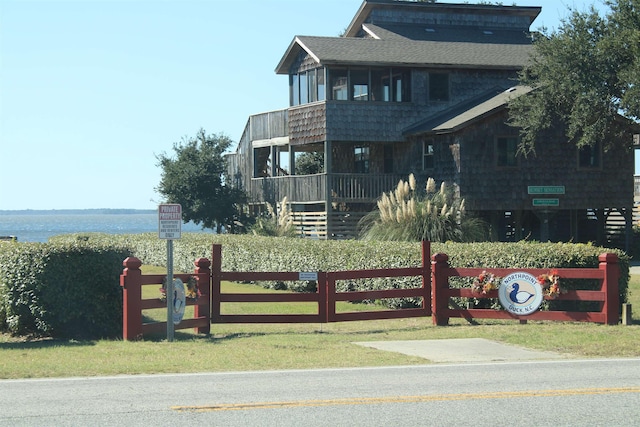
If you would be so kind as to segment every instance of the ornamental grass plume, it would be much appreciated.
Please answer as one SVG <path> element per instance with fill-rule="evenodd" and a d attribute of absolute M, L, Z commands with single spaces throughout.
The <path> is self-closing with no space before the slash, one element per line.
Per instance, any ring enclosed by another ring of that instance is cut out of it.
<path fill-rule="evenodd" d="M 395 189 L 383 194 L 377 202 L 377 209 L 365 216 L 360 223 L 360 237 L 364 240 L 389 240 L 412 241 L 426 240 L 442 242 L 449 241 L 477 241 L 486 240 L 486 227 L 483 222 L 466 214 L 464 207 L 464 200 L 459 198 L 455 187 L 442 182 L 437 193 L 434 178 L 427 179 L 424 195 L 417 192 L 415 175 L 411 174 L 408 181 L 401 180 Z"/>
<path fill-rule="evenodd" d="M 284 197 L 281 202 L 277 202 L 275 211 L 270 203 L 266 202 L 266 213 L 258 217 L 255 224 L 251 229 L 252 233 L 256 235 L 278 237 L 296 237 L 298 233 L 293 221 L 293 215 L 288 202 L 287 197 Z"/>

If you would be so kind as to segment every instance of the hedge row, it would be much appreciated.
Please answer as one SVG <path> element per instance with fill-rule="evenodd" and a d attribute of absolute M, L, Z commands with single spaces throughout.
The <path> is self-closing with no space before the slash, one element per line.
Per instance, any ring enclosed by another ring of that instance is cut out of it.
<path fill-rule="evenodd" d="M 166 242 L 159 240 L 155 234 L 130 235 L 82 234 L 57 237 L 47 244 L 10 242 L 0 243 L 0 329 L 19 335 L 45 335 L 57 337 L 80 338 L 115 337 L 121 334 L 122 300 L 118 277 L 122 271 L 122 261 L 128 256 L 136 256 L 146 264 L 166 265 Z M 327 241 L 249 236 L 184 234 L 182 239 L 174 242 L 174 266 L 177 271 L 193 272 L 195 259 L 202 257 L 210 258 L 212 243 L 222 244 L 222 268 L 227 271 L 328 271 L 419 266 L 421 261 L 420 243 L 397 242 Z M 581 244 L 519 242 L 515 243 L 482 243 L 466 244 L 456 243 L 432 244 L 432 253 L 441 252 L 449 254 L 451 266 L 489 268 L 597 268 L 599 253 L 614 252 L 620 257 L 621 276 L 619 281 L 621 301 L 626 301 L 629 266 L 629 257 L 621 251 Z M 340 291 L 415 287 L 420 285 L 419 278 L 395 278 L 391 279 L 366 279 L 355 281 L 342 281 L 337 284 Z M 285 286 L 294 290 L 309 290 L 315 282 L 264 283 L 273 287 Z M 419 302 L 411 299 L 385 300 L 390 307 L 414 306 Z M 573 287 L 572 281 L 563 281 L 563 286 Z"/>
<path fill-rule="evenodd" d="M 185 233 L 182 239 L 174 241 L 174 268 L 186 272 L 193 271 L 195 259 L 202 257 L 211 258 L 211 247 L 213 243 L 222 244 L 222 268 L 226 271 L 328 271 L 419 266 L 421 261 L 421 243 L 399 242 L 331 241 L 317 241 L 306 239 L 263 237 L 248 235 L 214 235 L 194 233 Z M 450 265 L 457 267 L 502 268 L 598 268 L 598 255 L 606 252 L 616 253 L 620 259 L 621 274 L 619 285 L 621 301 L 626 301 L 629 276 L 629 258 L 623 251 L 585 244 L 522 242 L 512 243 L 431 243 L 431 253 L 442 252 L 448 254 Z M 166 265 L 166 242 L 158 239 L 156 234 L 126 235 L 119 236 L 95 234 L 83 237 L 97 243 L 111 242 L 131 248 L 131 253 L 139 258 L 146 264 Z M 356 281 L 342 281 L 337 284 L 338 290 L 364 290 L 415 287 L 420 285 L 419 278 L 393 278 L 389 279 L 364 279 Z M 295 290 L 309 290 L 313 284 L 304 282 L 272 283 L 262 285 Z M 417 301 L 407 300 L 386 301 L 392 307 L 414 305 Z M 68 242 L 76 241 L 80 236 L 69 235 L 62 238 Z M 564 285 L 570 288 L 575 286 L 575 282 L 564 281 Z"/>
<path fill-rule="evenodd" d="M 131 252 L 131 248 L 115 244 L 88 242 L 76 240 L 51 244 L 13 242 L 0 244 L 0 330 L 17 335 L 32 335 L 82 339 L 87 338 L 116 337 L 122 334 L 122 296 L 119 281 L 123 259 Z"/>

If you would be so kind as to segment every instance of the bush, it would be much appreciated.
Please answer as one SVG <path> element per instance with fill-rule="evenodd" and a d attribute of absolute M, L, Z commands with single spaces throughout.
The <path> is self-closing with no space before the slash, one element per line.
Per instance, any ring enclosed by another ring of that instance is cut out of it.
<path fill-rule="evenodd" d="M 194 261 L 201 256 L 211 259 L 211 248 L 214 243 L 222 245 L 222 270 L 229 271 L 330 271 L 421 266 L 421 247 L 419 242 L 332 240 L 327 241 L 293 238 L 280 238 L 245 235 L 223 235 L 192 233 L 184 233 L 182 239 L 174 242 L 174 267 L 177 271 L 190 272 L 194 270 Z M 442 252 L 448 254 L 450 265 L 456 267 L 501 268 L 598 268 L 598 255 L 605 252 L 613 252 L 619 256 L 621 272 L 619 287 L 621 302 L 626 301 L 629 276 L 629 258 L 623 251 L 586 244 L 520 242 L 514 243 L 448 243 L 431 243 L 431 253 Z M 141 259 L 144 264 L 166 265 L 166 242 L 159 240 L 156 234 L 150 234 L 116 236 L 96 234 L 90 237 L 89 242 L 103 243 L 109 241 L 131 248 L 131 254 Z M 411 277 L 339 281 L 336 285 L 339 291 L 420 287 L 420 279 Z M 312 283 L 300 282 L 274 283 L 263 283 L 269 287 L 283 287 L 296 291 L 313 289 Z M 418 305 L 417 299 L 385 300 L 390 307 L 405 307 Z M 74 241 L 76 236 L 68 235 L 53 241 Z M 575 282 L 563 281 L 564 285 L 574 286 Z"/>
<path fill-rule="evenodd" d="M 64 243 L 52 244 L 30 243 L 6 244 L 0 245 L 0 329 L 16 335 L 27 335 L 85 339 L 120 336 L 122 329 L 122 295 L 119 283 L 119 275 L 122 270 L 122 262 L 131 251 L 128 247 L 109 244 L 97 244 L 79 239 Z"/>
<path fill-rule="evenodd" d="M 416 188 L 416 180 L 412 173 L 407 181 L 400 180 L 396 189 L 383 194 L 377 202 L 377 209 L 366 215 L 359 224 L 361 237 L 366 240 L 423 241 L 444 242 L 448 241 L 465 242 L 484 241 L 488 240 L 487 225 L 481 220 L 468 215 L 464 207 L 464 200 L 459 198 L 455 188 L 442 182 L 440 190 L 436 192 L 436 185 L 433 178 L 429 178 L 423 193 Z"/>

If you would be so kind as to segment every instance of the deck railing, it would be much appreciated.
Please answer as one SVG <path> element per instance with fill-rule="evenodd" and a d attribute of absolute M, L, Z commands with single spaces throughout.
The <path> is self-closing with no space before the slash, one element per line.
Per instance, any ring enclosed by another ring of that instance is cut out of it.
<path fill-rule="evenodd" d="M 291 201 L 326 201 L 328 194 L 326 189 L 330 190 L 331 202 L 361 202 L 368 203 L 375 202 L 382 194 L 395 188 L 401 179 L 406 179 L 406 175 L 394 174 L 364 174 L 328 173 L 311 175 L 297 175 L 263 178 L 254 178 L 249 181 L 247 190 L 253 202 L 274 201 L 282 200 L 285 196 Z"/>

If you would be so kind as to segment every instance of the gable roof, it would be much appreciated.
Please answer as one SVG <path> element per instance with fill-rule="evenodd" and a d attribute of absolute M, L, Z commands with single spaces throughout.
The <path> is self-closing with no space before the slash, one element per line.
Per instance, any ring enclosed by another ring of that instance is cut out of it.
<path fill-rule="evenodd" d="M 533 49 L 530 44 L 510 44 L 465 42 L 415 41 L 404 38 L 381 40 L 369 38 L 349 38 L 298 36 L 292 42 L 276 68 L 277 74 L 288 74 L 291 66 L 297 59 L 302 50 L 312 57 L 320 65 L 381 65 L 446 67 L 500 69 L 518 69 L 523 67 L 528 61 Z"/>
<path fill-rule="evenodd" d="M 308 55 L 320 65 L 399 66 L 493 69 L 519 69 L 526 65 L 532 52 L 531 40 L 528 27 L 542 9 L 537 7 L 455 4 L 389 0 L 365 0 L 347 30 L 344 37 L 328 37 L 298 36 L 294 38 L 276 68 L 276 74 L 289 74 L 290 68 L 299 61 L 301 53 Z"/>
<path fill-rule="evenodd" d="M 495 88 L 468 101 L 455 105 L 450 109 L 442 113 L 409 127 L 403 131 L 403 135 L 412 135 L 425 133 L 432 134 L 446 134 L 455 132 L 495 112 L 505 108 L 510 99 L 517 97 L 530 92 L 533 88 L 526 86 L 520 85 L 505 90 L 501 88 Z"/>

